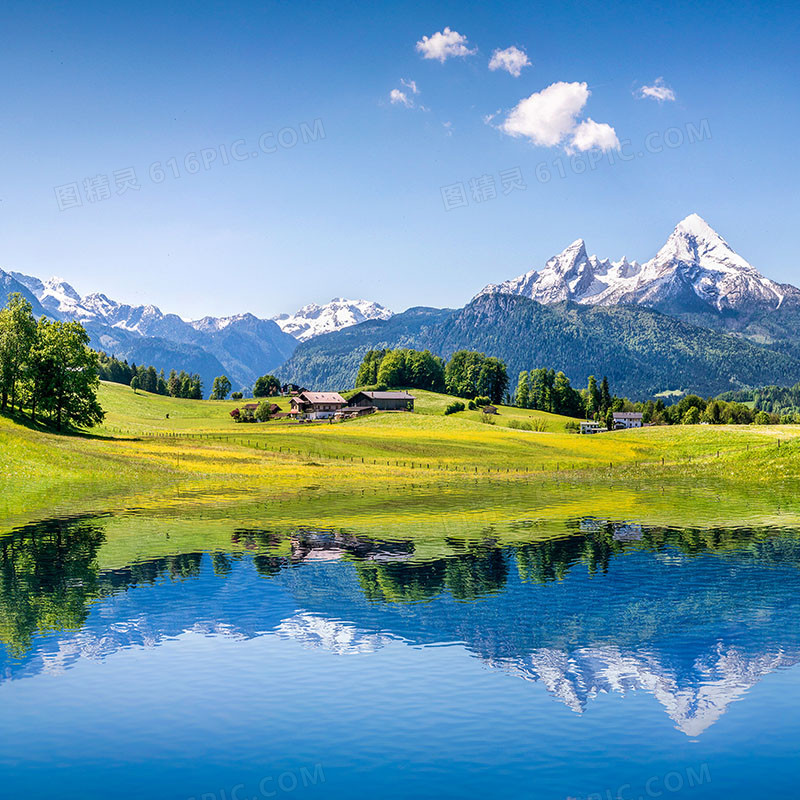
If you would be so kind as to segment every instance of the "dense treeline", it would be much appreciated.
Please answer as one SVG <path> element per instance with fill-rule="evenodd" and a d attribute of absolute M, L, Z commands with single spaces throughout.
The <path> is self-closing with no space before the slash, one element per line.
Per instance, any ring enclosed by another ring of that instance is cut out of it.
<path fill-rule="evenodd" d="M 782 418 L 788 418 L 794 421 L 800 421 L 800 382 L 791 388 L 776 386 L 767 386 L 752 390 L 743 390 L 725 393 L 717 399 L 723 401 L 745 403 L 751 403 L 756 410 L 778 415 Z"/>
<path fill-rule="evenodd" d="M 358 370 L 356 386 L 397 387 L 415 388 L 447 393 L 466 398 L 485 396 L 495 403 L 502 402 L 508 386 L 507 371 L 504 362 L 477 352 L 464 350 L 456 352 L 447 363 L 427 350 L 421 351 L 406 348 L 391 350 L 371 350 L 366 353 Z"/>
<path fill-rule="evenodd" d="M 426 350 L 420 351 L 409 349 L 384 349 L 367 351 L 357 372 L 356 387 L 369 386 L 406 387 L 441 392 L 445 391 L 445 366 L 443 360 Z"/>
<path fill-rule="evenodd" d="M 91 426 L 103 421 L 104 414 L 97 400 L 98 376 L 98 355 L 88 347 L 89 336 L 80 323 L 51 320 L 43 316 L 37 322 L 31 304 L 18 293 L 13 293 L 0 313 L 0 411 L 21 412 L 27 409 L 32 421 L 45 417 L 60 429 L 66 426 Z"/>
<path fill-rule="evenodd" d="M 125 360 L 121 361 L 101 351 L 98 355 L 98 375 L 101 380 L 132 386 L 138 389 L 160 395 L 193 399 L 202 399 L 202 384 L 199 375 L 172 370 L 167 379 L 163 370 L 157 372 L 153 366 L 130 364 Z"/>
<path fill-rule="evenodd" d="M 564 373 L 547 368 L 520 372 L 514 400 L 516 406 L 576 417 L 583 417 L 605 423 L 609 429 L 613 428 L 613 412 L 637 411 L 642 413 L 644 424 L 771 424 L 800 422 L 800 414 L 786 412 L 782 415 L 751 407 L 733 398 L 733 393 L 715 398 L 706 399 L 694 394 L 684 396 L 675 404 L 667 405 L 660 399 L 637 402 L 611 394 L 607 377 L 599 384 L 590 374 L 587 388 L 579 391 L 573 388 Z M 739 392 L 734 396 L 743 397 L 754 394 L 758 397 L 769 396 L 769 389 L 752 392 Z M 789 395 L 775 393 L 782 398 Z M 784 393 L 794 390 L 778 390 Z"/>

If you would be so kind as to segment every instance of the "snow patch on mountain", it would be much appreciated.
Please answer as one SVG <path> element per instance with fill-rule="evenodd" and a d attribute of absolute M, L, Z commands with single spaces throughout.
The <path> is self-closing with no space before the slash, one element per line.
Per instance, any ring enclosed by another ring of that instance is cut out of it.
<path fill-rule="evenodd" d="M 335 298 L 323 306 L 313 303 L 306 305 L 292 315 L 280 315 L 273 318 L 283 331 L 301 341 L 305 341 L 325 333 L 333 332 L 372 319 L 386 320 L 393 316 L 393 312 L 377 303 L 364 300 L 350 300 L 342 298 Z"/>

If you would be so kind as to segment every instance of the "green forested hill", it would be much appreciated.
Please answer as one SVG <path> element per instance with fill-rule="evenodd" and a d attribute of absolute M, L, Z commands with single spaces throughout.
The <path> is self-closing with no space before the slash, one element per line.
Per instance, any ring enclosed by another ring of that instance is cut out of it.
<path fill-rule="evenodd" d="M 800 360 L 790 355 L 779 353 L 746 340 L 693 325 L 648 309 L 625 306 L 588 306 L 571 303 L 545 306 L 517 295 L 494 294 L 480 296 L 458 312 L 415 308 L 384 322 L 369 322 L 317 338 L 298 347 L 292 359 L 281 369 L 282 377 L 317 389 L 351 387 L 361 358 L 368 349 L 386 347 L 426 348 L 446 358 L 458 349 L 475 349 L 505 360 L 513 383 L 519 370 L 548 366 L 565 372 L 574 384 L 582 387 L 590 374 L 607 375 L 615 390 L 631 397 L 645 397 L 669 390 L 685 390 L 705 395 L 770 384 L 793 384 L 800 379 Z"/>

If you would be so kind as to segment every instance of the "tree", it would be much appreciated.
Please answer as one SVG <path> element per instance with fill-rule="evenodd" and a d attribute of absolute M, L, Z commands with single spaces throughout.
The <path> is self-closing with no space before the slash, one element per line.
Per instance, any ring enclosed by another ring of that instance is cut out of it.
<path fill-rule="evenodd" d="M 28 371 L 31 388 L 31 416 L 34 420 L 37 408 L 48 413 L 60 431 L 65 424 L 83 427 L 89 427 L 102 421 L 104 416 L 96 395 L 99 384 L 97 354 L 88 347 L 89 337 L 83 326 L 76 322 L 52 321 L 43 316 L 38 323 Z"/>
<path fill-rule="evenodd" d="M 405 386 L 409 384 L 407 377 L 406 361 L 407 351 L 402 349 L 387 351 L 380 364 L 377 374 L 377 383 L 392 387 Z"/>
<path fill-rule="evenodd" d="M 269 420 L 271 416 L 271 406 L 272 404 L 266 401 L 263 401 L 259 403 L 257 410 L 256 408 L 255 416 L 259 421 L 264 422 Z"/>
<path fill-rule="evenodd" d="M 600 412 L 601 408 L 601 394 L 594 375 L 590 375 L 588 379 L 587 400 L 587 412 L 589 416 L 594 416 Z"/>
<path fill-rule="evenodd" d="M 600 401 L 602 410 L 605 411 L 611 407 L 612 401 L 607 377 L 604 375 L 602 382 L 600 392 Z"/>
<path fill-rule="evenodd" d="M 211 400 L 224 400 L 227 396 L 231 389 L 231 383 L 227 376 L 223 375 L 215 378 L 212 387 Z"/>
<path fill-rule="evenodd" d="M 764 425 L 771 424 L 772 421 L 770 416 L 767 412 L 763 411 L 759 411 L 755 416 L 754 423 L 758 425 Z"/>
<path fill-rule="evenodd" d="M 447 392 L 458 396 L 472 398 L 479 394 L 491 397 L 493 403 L 501 403 L 509 383 L 505 363 L 495 357 L 486 357 L 483 353 L 463 350 L 455 352 L 445 367 L 445 384 Z"/>
<path fill-rule="evenodd" d="M 11 410 L 13 411 L 18 397 L 18 389 L 34 342 L 36 330 L 36 321 L 33 315 L 31 304 L 18 293 L 14 293 L 9 296 L 7 306 L 0 311 L 0 410 L 5 411 L 10 397 Z"/>
<path fill-rule="evenodd" d="M 267 374 L 256 379 L 253 389 L 253 397 L 257 398 L 277 395 L 280 394 L 281 385 L 278 379 L 271 374 Z"/>
<path fill-rule="evenodd" d="M 515 393 L 514 402 L 517 407 L 524 408 L 529 408 L 529 379 L 527 371 L 521 371 L 519 374 L 517 388 Z"/>
<path fill-rule="evenodd" d="M 356 387 L 371 386 L 378 383 L 377 375 L 380 364 L 385 355 L 386 350 L 369 350 L 364 356 L 358 370 L 356 381 Z"/>
<path fill-rule="evenodd" d="M 695 425 L 700 423 L 700 409 L 696 406 L 690 406 L 682 418 L 682 425 Z"/>
<path fill-rule="evenodd" d="M 137 393 L 137 391 L 140 387 L 140 382 L 138 376 L 134 375 L 131 380 L 130 385 L 134 393 Z"/>
<path fill-rule="evenodd" d="M 174 369 L 170 373 L 167 383 L 168 392 L 171 397 L 180 397 L 181 389 L 181 381 Z"/>

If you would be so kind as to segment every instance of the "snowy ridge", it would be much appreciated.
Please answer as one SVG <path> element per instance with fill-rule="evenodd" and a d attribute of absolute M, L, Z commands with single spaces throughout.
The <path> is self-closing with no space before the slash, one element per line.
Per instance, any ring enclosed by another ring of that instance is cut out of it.
<path fill-rule="evenodd" d="M 491 660 L 490 664 L 526 680 L 543 683 L 549 693 L 577 713 L 583 713 L 588 703 L 600 693 L 624 693 L 641 690 L 651 693 L 664 708 L 678 730 L 691 737 L 699 736 L 721 717 L 731 703 L 742 698 L 748 690 L 766 675 L 776 670 L 795 665 L 800 659 L 800 655 L 786 653 L 780 648 L 753 656 L 719 642 L 713 651 L 697 658 L 689 675 L 682 675 L 662 664 L 653 653 L 627 653 L 614 646 L 581 648 L 572 653 L 550 648 L 544 648 L 533 652 L 526 658 Z"/>
<path fill-rule="evenodd" d="M 350 300 L 342 298 L 335 298 L 325 305 L 309 304 L 301 308 L 294 315 L 279 315 L 273 319 L 284 331 L 302 342 L 322 334 L 328 333 L 366 321 L 376 319 L 385 320 L 393 316 L 393 312 L 377 303 L 364 300 Z"/>
<path fill-rule="evenodd" d="M 638 304 L 654 307 L 672 305 L 678 311 L 712 310 L 718 312 L 748 308 L 754 304 L 773 309 L 780 307 L 788 295 L 800 300 L 800 290 L 768 280 L 743 258 L 697 214 L 691 214 L 679 223 L 655 257 L 643 264 L 623 258 L 616 262 L 588 255 L 584 241 L 580 238 L 568 246 L 563 252 L 547 261 L 542 270 L 534 270 L 502 283 L 487 285 L 480 294 L 496 292 L 521 295 L 545 304 L 570 300 L 578 303 L 603 305 Z"/>
<path fill-rule="evenodd" d="M 249 313 L 217 318 L 208 316 L 192 321 L 186 321 L 174 314 L 165 314 L 156 305 L 133 306 L 117 302 L 100 293 L 91 293 L 83 297 L 64 279 L 55 277 L 43 281 L 38 278 L 17 273 L 9 273 L 11 277 L 30 291 L 48 313 L 60 318 L 76 320 L 84 323 L 95 322 L 142 336 L 164 336 L 181 341 L 192 341 L 192 331 L 202 334 L 215 334 L 238 324 L 251 324 L 259 322 L 275 322 L 282 331 L 303 342 L 318 335 L 334 331 L 372 319 L 389 319 L 394 313 L 379 304 L 371 301 L 336 298 L 326 305 L 308 304 L 292 315 L 285 314 L 275 317 L 273 321 L 262 320 Z"/>

